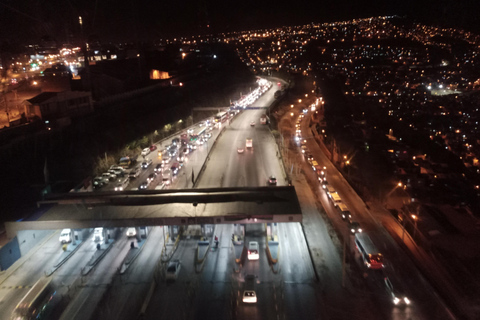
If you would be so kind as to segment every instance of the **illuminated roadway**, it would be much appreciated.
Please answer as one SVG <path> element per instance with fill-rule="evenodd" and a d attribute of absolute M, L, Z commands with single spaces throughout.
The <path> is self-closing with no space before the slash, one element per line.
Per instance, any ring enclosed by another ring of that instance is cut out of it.
<path fill-rule="evenodd" d="M 260 259 L 256 261 L 245 260 L 245 264 L 240 268 L 236 265 L 231 241 L 234 225 L 216 225 L 214 233 L 220 238 L 219 249 L 208 253 L 203 269 L 195 271 L 194 259 L 197 240 L 187 239 L 181 241 L 173 257 L 183 262 L 177 281 L 168 284 L 161 278 L 146 309 L 145 319 L 324 319 L 326 313 L 346 319 L 345 310 L 369 319 L 429 319 L 432 314 L 436 318 L 448 318 L 431 289 L 404 255 L 389 243 L 385 245 L 386 255 L 409 287 L 416 285 L 417 290 L 411 292 L 415 305 L 406 310 L 395 309 L 374 279 L 362 288 L 356 287 L 348 294 L 339 287 L 341 276 L 341 257 L 335 249 L 328 235 L 328 228 L 316 210 L 315 197 L 323 204 L 334 223 L 345 223 L 335 218 L 336 213 L 321 190 L 314 195 L 299 174 L 294 180 L 305 217 L 304 226 L 308 232 L 315 233 L 319 242 L 309 244 L 312 252 L 323 256 L 324 263 L 317 265 L 320 283 L 315 281 L 315 275 L 301 226 L 297 223 L 278 224 L 276 232 L 280 244 L 278 272 L 272 272 L 265 251 L 265 229 L 263 224 L 246 224 L 245 241 L 259 241 Z M 82 287 L 75 297 L 77 304 L 71 304 L 64 318 L 70 313 L 76 319 L 135 319 L 147 294 L 164 244 L 162 227 L 154 227 L 140 254 L 125 275 L 115 276 L 118 268 L 129 247 L 129 242 L 122 232 L 119 239 L 91 275 L 81 280 L 80 269 L 95 250 L 94 243 L 89 239 L 54 275 L 54 282 L 63 295 L 74 294 L 73 285 L 81 281 Z M 273 137 L 267 128 L 258 122 L 263 110 L 246 110 L 237 116 L 225 130 L 212 151 L 206 169 L 197 183 L 197 187 L 245 187 L 266 186 L 268 177 L 273 174 L 278 178 L 278 185 L 286 185 Z M 6 319 L 28 288 L 11 288 L 17 286 L 30 286 L 46 271 L 51 269 L 61 253 L 57 230 L 52 237 L 46 239 L 36 252 L 0 286 L 0 319 Z M 385 236 L 369 216 L 362 202 L 357 199 L 311 139 L 308 145 L 317 158 L 327 165 L 330 183 L 335 186 L 358 220 L 371 232 L 375 241 Z M 191 164 L 198 173 L 202 163 L 201 156 L 206 154 L 206 146 L 199 146 L 171 188 L 191 187 Z M 247 305 L 242 302 L 243 279 L 246 274 L 254 274 L 257 278 L 258 304 Z M 274 87 L 253 105 L 266 106 L 273 99 Z M 247 150 L 242 154 L 237 154 L 237 148 L 245 145 L 245 138 L 253 138 L 253 150 Z M 135 188 L 155 167 L 155 163 L 127 188 Z M 109 284 L 113 278 L 112 288 L 101 303 L 101 297 Z M 305 175 L 312 175 L 304 162 Z M 214 130 L 210 146 L 219 130 Z M 254 127 L 250 126 L 251 120 L 256 122 Z M 155 159 L 155 151 L 149 156 Z"/>

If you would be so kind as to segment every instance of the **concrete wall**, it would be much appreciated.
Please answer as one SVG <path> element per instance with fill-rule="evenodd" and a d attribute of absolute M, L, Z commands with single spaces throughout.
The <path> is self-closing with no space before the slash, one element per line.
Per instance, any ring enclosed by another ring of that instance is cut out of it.
<path fill-rule="evenodd" d="M 1 248 L 0 249 L 0 271 L 6 270 L 7 269 L 17 260 L 21 257 L 20 248 L 18 242 L 17 237 L 14 237 L 13 239 L 9 241 L 6 245 Z"/>
<path fill-rule="evenodd" d="M 56 231 L 50 230 L 24 230 L 22 231 L 18 231 L 17 236 L 20 249 L 21 256 L 25 255 L 27 253 L 46 236 L 51 234 Z"/>

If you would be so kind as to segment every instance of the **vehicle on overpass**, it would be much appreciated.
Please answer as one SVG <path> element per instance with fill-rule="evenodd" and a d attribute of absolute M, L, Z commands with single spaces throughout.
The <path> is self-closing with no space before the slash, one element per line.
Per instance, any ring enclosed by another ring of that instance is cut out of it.
<path fill-rule="evenodd" d="M 365 233 L 355 233 L 355 243 L 364 263 L 368 268 L 373 269 L 380 269 L 384 268 L 384 262 L 383 256 L 376 247 L 371 240 L 369 236 Z"/>
<path fill-rule="evenodd" d="M 43 277 L 34 284 L 34 285 L 17 305 L 12 314 L 12 319 L 23 319 L 27 320 L 40 319 L 48 319 L 53 307 L 53 298 L 56 292 L 50 285 L 52 278 L 50 277 Z"/>

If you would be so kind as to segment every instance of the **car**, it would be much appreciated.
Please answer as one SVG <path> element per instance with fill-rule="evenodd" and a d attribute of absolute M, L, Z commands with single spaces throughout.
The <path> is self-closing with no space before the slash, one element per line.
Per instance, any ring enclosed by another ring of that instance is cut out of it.
<path fill-rule="evenodd" d="M 122 168 L 118 168 L 112 169 L 111 167 L 111 169 L 107 171 L 109 172 L 113 172 L 118 177 L 123 177 L 125 174 L 125 170 Z"/>
<path fill-rule="evenodd" d="M 178 149 L 173 149 L 171 148 L 168 153 L 169 153 L 169 156 L 173 158 L 174 157 L 175 157 L 178 151 Z"/>
<path fill-rule="evenodd" d="M 141 172 L 140 167 L 135 167 L 137 168 L 134 168 L 130 171 L 128 176 L 132 179 L 133 178 L 135 178 L 139 176 L 140 172 Z"/>
<path fill-rule="evenodd" d="M 125 173 L 125 169 L 123 167 L 116 165 L 112 165 L 109 169 L 109 170 L 113 170 L 120 171 L 124 173 Z"/>
<path fill-rule="evenodd" d="M 205 133 L 204 136 L 206 139 L 210 139 L 212 136 L 212 134 L 210 133 Z"/>
<path fill-rule="evenodd" d="M 242 301 L 245 303 L 255 303 L 257 302 L 257 298 L 255 290 L 255 276 L 253 275 L 246 275 Z"/>
<path fill-rule="evenodd" d="M 384 278 L 384 282 L 385 288 L 387 292 L 390 296 L 394 305 L 398 305 L 396 306 L 402 305 L 406 306 L 411 304 L 411 301 L 404 293 L 400 283 L 395 281 L 393 277 L 389 278 L 388 276 Z"/>
<path fill-rule="evenodd" d="M 161 173 L 162 171 L 162 164 L 160 163 L 156 165 L 154 169 L 154 172 L 157 173 Z"/>
<path fill-rule="evenodd" d="M 243 147 L 239 147 L 238 149 L 237 147 L 237 153 L 242 154 L 244 153 L 244 148 Z"/>
<path fill-rule="evenodd" d="M 270 176 L 268 180 L 268 184 L 271 185 L 277 185 L 277 180 L 275 176 Z"/>
<path fill-rule="evenodd" d="M 147 189 L 150 184 L 150 183 L 148 180 L 143 182 L 139 185 L 139 190 L 143 190 Z"/>
<path fill-rule="evenodd" d="M 177 279 L 179 273 L 181 268 L 181 264 L 179 260 L 173 260 L 168 263 L 166 270 L 166 280 L 169 281 L 173 281 Z"/>
<path fill-rule="evenodd" d="M 302 155 L 303 154 L 305 154 L 309 152 L 308 147 L 307 149 L 306 145 L 302 145 L 301 148 Z"/>
<path fill-rule="evenodd" d="M 64 244 L 72 241 L 72 233 L 71 229 L 63 229 L 61 232 L 59 239 L 60 243 Z"/>
<path fill-rule="evenodd" d="M 255 121 L 251 121 L 250 124 L 250 126 L 253 126 L 251 127 L 255 126 Z"/>
<path fill-rule="evenodd" d="M 259 246 L 257 241 L 250 241 L 248 245 L 248 252 L 247 250 L 248 256 L 248 260 L 258 260 L 259 258 Z"/>
<path fill-rule="evenodd" d="M 136 230 L 136 228 L 132 227 L 128 227 L 126 233 L 127 237 L 135 237 L 137 233 Z"/>
<path fill-rule="evenodd" d="M 99 242 L 104 240 L 103 229 L 102 227 L 99 227 L 94 229 L 94 234 L 92 240 L 95 242 Z"/>
<path fill-rule="evenodd" d="M 110 181 L 111 181 L 115 180 L 117 176 L 116 175 L 115 173 L 110 172 L 106 172 L 102 174 L 102 177 L 109 180 Z"/>
<path fill-rule="evenodd" d="M 327 188 L 328 182 L 325 178 L 323 181 L 321 181 L 322 188 L 325 189 Z"/>
<path fill-rule="evenodd" d="M 146 159 L 148 160 L 144 160 L 141 165 L 142 167 L 142 169 L 146 169 L 152 164 L 153 160 L 151 159 Z"/>
<path fill-rule="evenodd" d="M 156 173 L 152 173 L 147 177 L 147 181 L 152 182 L 156 177 Z"/>
<path fill-rule="evenodd" d="M 176 138 L 173 138 L 172 141 L 172 146 L 177 146 L 180 142 L 180 140 L 177 136 Z"/>
<path fill-rule="evenodd" d="M 344 203 L 340 201 L 336 201 L 336 203 L 335 203 L 337 207 L 340 212 L 341 216 L 344 221 L 350 221 L 352 218 L 351 214 L 348 208 Z"/>
<path fill-rule="evenodd" d="M 308 162 L 309 163 L 311 164 L 314 159 L 313 155 L 312 155 L 308 153 L 306 153 L 306 158 Z"/>
<path fill-rule="evenodd" d="M 149 154 L 150 154 L 151 151 L 150 148 L 144 148 L 141 153 L 141 155 L 145 157 L 146 156 Z"/>
<path fill-rule="evenodd" d="M 171 169 L 172 176 L 173 174 L 174 176 L 177 175 L 180 168 L 180 166 L 178 162 L 177 162 L 173 164 L 170 169 Z"/>
<path fill-rule="evenodd" d="M 97 176 L 99 177 L 95 177 L 92 182 L 93 186 L 93 188 L 98 189 L 102 187 L 106 184 L 108 184 L 109 180 L 108 178 L 101 176 Z"/>
<path fill-rule="evenodd" d="M 349 224 L 348 227 L 351 233 L 353 234 L 357 233 L 361 233 L 363 231 L 358 222 L 349 220 Z"/>
<path fill-rule="evenodd" d="M 157 149 L 157 146 L 156 145 L 152 145 L 149 147 L 150 151 L 151 152 Z"/>
<path fill-rule="evenodd" d="M 163 156 L 162 163 L 163 164 L 167 164 L 171 161 L 171 157 L 167 155 L 164 157 Z"/>
<path fill-rule="evenodd" d="M 115 186 L 115 191 L 124 191 L 127 187 L 130 181 L 129 177 L 125 177 L 127 178 L 118 179 L 118 180 Z"/>

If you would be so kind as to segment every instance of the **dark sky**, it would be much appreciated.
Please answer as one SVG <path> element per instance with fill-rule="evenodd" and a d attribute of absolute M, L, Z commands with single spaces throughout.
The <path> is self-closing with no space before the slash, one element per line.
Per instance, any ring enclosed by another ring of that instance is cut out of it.
<path fill-rule="evenodd" d="M 65 42 L 68 36 L 78 36 L 80 32 L 78 21 L 79 14 L 83 17 L 85 35 L 96 34 L 102 42 L 141 39 L 149 40 L 174 35 L 190 35 L 206 31 L 205 25 L 210 24 L 211 33 L 236 30 L 246 30 L 275 26 L 304 24 L 310 22 L 321 22 L 345 20 L 360 17 L 367 17 L 379 15 L 406 15 L 442 25 L 459 24 L 468 29 L 480 31 L 480 23 L 477 16 L 480 8 L 480 1 L 466 0 L 451 1 L 441 0 L 405 0 L 401 1 L 375 0 L 370 1 L 360 0 L 355 1 L 339 0 L 303 0 L 285 1 L 247 0 L 239 1 L 223 0 L 176 0 L 172 1 L 158 0 L 95 0 L 0 0 L 0 41 L 6 40 L 21 43 L 38 42 L 39 38 L 45 35 L 52 36 L 60 42 Z"/>

